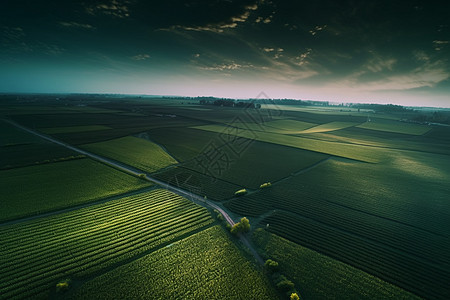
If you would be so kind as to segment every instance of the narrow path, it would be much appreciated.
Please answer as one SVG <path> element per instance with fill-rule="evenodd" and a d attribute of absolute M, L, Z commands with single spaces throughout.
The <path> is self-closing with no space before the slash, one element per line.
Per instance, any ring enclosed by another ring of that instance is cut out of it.
<path fill-rule="evenodd" d="M 199 205 L 215 209 L 220 212 L 228 223 L 232 226 L 236 223 L 234 221 L 230 216 L 227 211 L 216 204 L 208 200 L 201 196 L 194 193 L 172 185 L 157 179 L 149 176 L 148 174 L 133 167 L 103 157 L 78 148 L 41 133 L 35 131 L 21 125 L 13 121 L 2 119 L 4 121 L 31 134 L 79 153 L 129 174 L 140 177 L 146 180 L 156 184 L 168 190 L 186 198 Z M 240 238 L 243 244 L 249 249 L 260 264 L 264 263 L 262 259 L 244 235 L 240 235 Z M 145 173 L 145 177 L 141 175 Z"/>

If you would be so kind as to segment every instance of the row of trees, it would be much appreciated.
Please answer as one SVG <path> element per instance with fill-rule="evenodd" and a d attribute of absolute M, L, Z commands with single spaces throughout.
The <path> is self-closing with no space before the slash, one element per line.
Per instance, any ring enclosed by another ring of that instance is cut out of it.
<path fill-rule="evenodd" d="M 214 100 L 206 99 L 201 99 L 198 104 L 205 105 L 210 105 L 226 107 L 246 108 L 250 108 L 257 109 L 261 108 L 261 104 L 256 104 L 252 102 L 246 102 L 242 101 L 236 102 L 235 100 L 225 99 L 218 99 Z"/>
<path fill-rule="evenodd" d="M 284 293 L 288 296 L 290 300 L 299 300 L 300 298 L 299 294 L 295 288 L 295 284 L 284 275 L 280 273 L 279 266 L 278 262 L 271 259 L 267 259 L 264 266 L 266 270 L 271 276 L 272 280 L 276 287 L 280 292 Z"/>

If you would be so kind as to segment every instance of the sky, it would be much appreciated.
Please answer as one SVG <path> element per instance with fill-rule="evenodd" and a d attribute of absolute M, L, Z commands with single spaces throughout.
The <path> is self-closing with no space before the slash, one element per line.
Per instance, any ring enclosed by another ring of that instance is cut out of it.
<path fill-rule="evenodd" d="M 0 0 L 0 93 L 106 93 L 254 98 L 263 93 L 270 98 L 286 98 L 340 102 L 387 103 L 405 105 L 450 107 L 450 1 L 386 0 L 243 1 L 217 0 L 164 1 L 124 0 Z"/>

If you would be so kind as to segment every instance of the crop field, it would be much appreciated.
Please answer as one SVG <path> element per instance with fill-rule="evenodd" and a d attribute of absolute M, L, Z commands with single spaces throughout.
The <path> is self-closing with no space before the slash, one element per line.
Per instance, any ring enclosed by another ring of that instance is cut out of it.
<path fill-rule="evenodd" d="M 265 255 L 269 258 L 278 262 L 280 267 L 287 276 L 296 282 L 296 286 L 300 287 L 301 294 L 304 299 L 421 299 L 410 293 L 356 268 L 285 239 L 261 229 L 258 229 L 253 235 L 253 240 Z"/>
<path fill-rule="evenodd" d="M 277 299 L 278 297 L 267 278 L 247 260 L 230 240 L 228 236 L 220 226 L 214 226 L 177 242 L 171 244 L 131 263 L 120 267 L 83 284 L 68 299 L 109 299 L 113 298 L 124 299 L 252 299 Z"/>
<path fill-rule="evenodd" d="M 0 147 L 4 147 L 11 146 L 26 144 L 39 142 L 40 138 L 34 136 L 26 132 L 21 130 L 10 124 L 0 120 Z"/>
<path fill-rule="evenodd" d="M 41 142 L 37 143 L 23 144 L 11 146 L 1 146 L 0 169 L 8 169 L 28 166 L 33 165 L 45 164 L 53 162 L 58 162 L 76 159 L 83 158 L 84 156 L 61 146 L 47 142 L 42 140 Z"/>
<path fill-rule="evenodd" d="M 227 133 L 234 136 L 258 140 L 259 141 L 271 143 L 303 149 L 346 158 L 367 162 L 376 163 L 383 159 L 383 158 L 389 150 L 360 145 L 353 145 L 345 143 L 337 143 L 301 137 L 270 133 L 268 132 L 261 135 L 256 135 L 254 131 L 241 129 L 237 130 L 221 125 L 205 125 L 196 127 L 195 128 L 207 131 L 222 133 Z"/>
<path fill-rule="evenodd" d="M 450 280 L 450 209 L 446 203 L 450 192 L 447 183 L 450 179 L 450 168 L 442 170 L 442 165 L 446 160 L 445 156 L 430 155 L 423 158 L 400 154 L 388 165 L 372 165 L 329 160 L 306 173 L 295 176 L 290 179 L 254 194 L 238 198 L 226 203 L 227 207 L 236 213 L 255 217 L 262 216 L 259 220 L 262 227 L 269 223 L 269 231 L 305 246 L 343 261 L 420 295 L 435 298 L 441 298 L 449 292 L 444 282 Z"/>
<path fill-rule="evenodd" d="M 312 133 L 316 133 L 334 131 L 358 125 L 360 123 L 346 122 L 329 122 L 331 123 L 322 124 L 302 131 L 301 133 L 303 134 Z"/>
<path fill-rule="evenodd" d="M 210 225 L 214 222 L 208 211 L 179 196 L 164 190 L 155 190 L 150 192 L 116 200 L 66 213 L 32 221 L 13 225 L 0 227 L 0 238 L 1 242 L 0 256 L 2 268 L 0 275 L 0 293 L 5 299 L 36 298 L 47 298 L 58 282 L 67 279 L 78 280 L 105 270 L 137 255 L 149 253 Z"/>
<path fill-rule="evenodd" d="M 29 97 L 30 107 L 0 103 L 1 115 L 29 128 L 40 130 L 61 141 L 147 172 L 154 178 L 218 203 L 235 219 L 248 216 L 252 230 L 246 237 L 252 238 L 263 258 L 274 258 L 305 299 L 339 298 L 428 299 L 450 299 L 450 264 L 450 126 L 424 125 L 399 121 L 419 116 L 424 120 L 435 120 L 421 112 L 392 112 L 377 107 L 374 111 L 340 106 L 331 107 L 284 105 L 265 105 L 260 109 L 199 104 L 197 99 L 147 99 L 134 96 L 127 100 L 111 97 L 78 100 L 74 95 L 72 100 L 52 101 L 48 108 Z M 207 210 L 169 192 L 156 189 L 150 182 L 130 175 L 19 130 L 0 119 L 0 188 L 2 192 L 0 209 L 0 298 L 71 298 L 75 299 L 108 297 L 125 298 L 276 298 L 270 279 L 253 261 L 252 250 L 243 252 L 244 243 L 234 243 L 223 229 L 217 226 Z M 55 291 L 56 284 L 67 279 L 73 280 L 69 291 L 61 296 Z M 246 193 L 234 194 L 244 188 Z"/>
<path fill-rule="evenodd" d="M 2 193 L 2 200 L 0 204 L 0 220 L 3 221 L 65 208 L 75 205 L 84 203 L 142 188 L 150 185 L 150 183 L 86 158 L 74 160 L 13 169 L 0 171 L 0 189 Z"/>
<path fill-rule="evenodd" d="M 244 187 L 219 179 L 210 177 L 201 173 L 182 167 L 175 167 L 153 175 L 155 178 L 168 183 L 174 186 L 180 187 L 188 191 L 193 192 L 201 196 L 205 196 L 209 199 L 220 201 L 233 197 L 235 192 L 243 188 Z"/>
<path fill-rule="evenodd" d="M 275 121 L 270 121 L 262 123 L 238 122 L 231 122 L 226 125 L 254 131 L 258 132 L 268 132 L 282 134 L 296 134 L 301 133 L 304 129 L 312 127 L 316 125 L 316 124 L 309 123 L 295 120 L 273 120 Z"/>
<path fill-rule="evenodd" d="M 40 128 L 39 130 L 47 134 L 70 133 L 77 132 L 88 132 L 93 131 L 106 130 L 111 129 L 110 127 L 102 125 L 88 125 L 86 126 L 78 126 L 60 127 Z"/>
<path fill-rule="evenodd" d="M 183 167 L 214 176 L 225 181 L 231 182 L 237 185 L 252 189 L 258 189 L 260 185 L 266 182 L 272 182 L 280 180 L 294 173 L 311 166 L 329 157 L 323 154 L 279 145 L 255 141 L 243 141 L 250 145 L 237 155 L 230 147 L 225 146 L 218 148 L 213 156 L 220 156 L 221 159 L 214 160 L 208 159 L 211 155 L 204 157 L 200 156 L 193 160 L 182 165 Z"/>
<path fill-rule="evenodd" d="M 285 119 L 279 119 L 281 120 L 276 120 L 265 123 L 266 126 L 278 129 L 284 131 L 285 134 L 292 134 L 303 131 L 303 130 L 316 126 L 316 124 L 297 120 Z"/>
<path fill-rule="evenodd" d="M 158 129 L 154 129 L 147 132 L 151 140 L 154 141 L 160 145 L 163 145 L 172 156 L 181 162 L 193 159 L 195 157 L 199 154 L 213 141 L 218 146 L 224 145 L 224 141 L 219 140 L 217 133 L 188 128 L 160 128 Z"/>
<path fill-rule="evenodd" d="M 8 123 L 0 121 L 0 170 L 48 163 L 64 161 L 75 159 L 82 157 L 78 153 L 60 146 L 46 141 L 14 126 Z"/>
<path fill-rule="evenodd" d="M 431 130 L 430 126 L 414 124 L 396 121 L 388 120 L 375 119 L 370 122 L 366 122 L 356 127 L 367 129 L 381 131 L 391 132 L 404 134 L 415 135 L 422 135 L 426 133 Z"/>
<path fill-rule="evenodd" d="M 93 144 L 88 144 L 81 146 L 82 149 L 119 161 L 147 172 L 151 173 L 178 162 L 173 158 L 159 146 L 152 142 L 144 139 L 130 136 L 126 137 Z"/>

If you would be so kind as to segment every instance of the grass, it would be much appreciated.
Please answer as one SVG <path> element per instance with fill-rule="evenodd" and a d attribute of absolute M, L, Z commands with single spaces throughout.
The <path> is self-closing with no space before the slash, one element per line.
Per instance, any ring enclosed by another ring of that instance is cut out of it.
<path fill-rule="evenodd" d="M 107 202 L 70 212 L 19 224 L 0 227 L 0 237 L 2 244 L 0 251 L 2 270 L 0 274 L 0 293 L 5 299 L 24 298 L 49 298 L 58 283 L 69 279 L 73 282 L 103 272 L 137 256 L 150 253 L 178 239 L 188 236 L 197 231 L 207 227 L 214 222 L 208 211 L 179 196 L 164 190 L 155 190 L 150 192 Z M 109 282 L 115 286 L 121 282 Z"/>
<path fill-rule="evenodd" d="M 270 133 L 266 132 L 262 134 L 253 131 L 241 129 L 242 130 L 235 130 L 232 128 L 220 125 L 206 125 L 194 127 L 196 128 L 207 131 L 222 133 L 227 133 L 236 136 L 271 143 L 303 149 L 351 159 L 374 163 L 381 161 L 388 150 L 381 149 L 368 146 L 343 143 L 339 143 L 313 139 L 302 137 L 292 136 Z"/>
<path fill-rule="evenodd" d="M 430 126 L 414 124 L 396 121 L 390 120 L 373 119 L 371 122 L 366 122 L 356 127 L 367 129 L 381 131 L 399 133 L 403 134 L 416 135 L 422 135 L 426 133 L 433 128 Z"/>
<path fill-rule="evenodd" d="M 75 132 L 88 132 L 93 131 L 106 130 L 111 129 L 110 127 L 101 125 L 87 125 L 85 126 L 78 126 L 60 127 L 40 128 L 39 130 L 47 134 L 72 133 Z"/>
<path fill-rule="evenodd" d="M 60 162 L 0 171 L 0 189 L 2 193 L 2 200 L 0 204 L 0 220 L 3 221 L 60 209 L 88 202 L 138 189 L 149 185 L 149 183 L 89 159 L 79 159 L 70 161 Z"/>
<path fill-rule="evenodd" d="M 253 233 L 253 239 L 257 246 L 262 249 L 267 257 L 272 259 L 278 262 L 282 271 L 291 279 L 295 281 L 297 287 L 305 299 L 421 299 L 410 293 L 358 269 L 295 243 L 263 230 L 260 229 Z"/>
<path fill-rule="evenodd" d="M 113 298 L 156 299 L 278 299 L 277 295 L 262 272 L 254 267 L 241 253 L 221 227 L 214 226 L 182 240 L 169 245 L 131 263 L 120 267 L 83 284 L 71 295 L 70 299 L 109 299 Z"/>
<path fill-rule="evenodd" d="M 83 145 L 81 148 L 100 155 L 111 158 L 150 173 L 174 164 L 178 162 L 173 158 L 159 146 L 147 140 L 141 138 L 129 137 L 131 136 L 112 140 L 98 143 Z"/>

